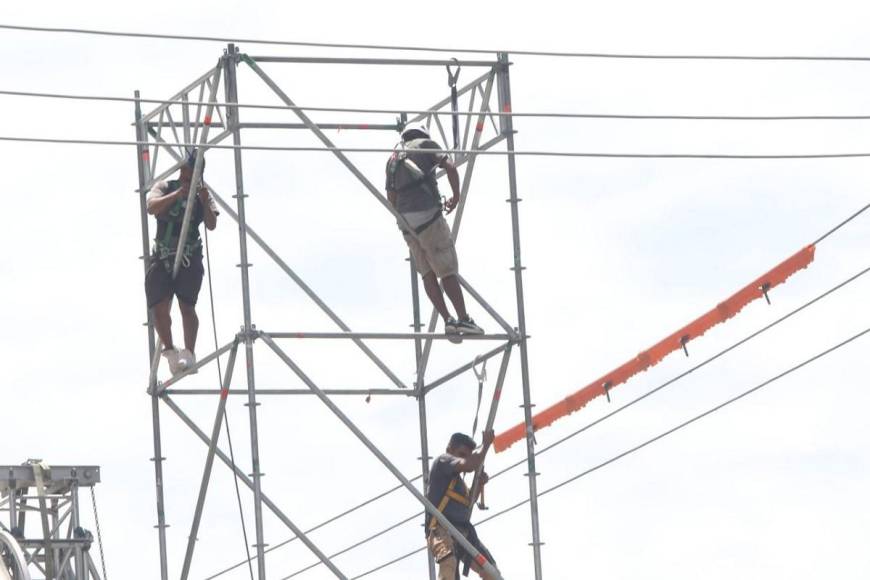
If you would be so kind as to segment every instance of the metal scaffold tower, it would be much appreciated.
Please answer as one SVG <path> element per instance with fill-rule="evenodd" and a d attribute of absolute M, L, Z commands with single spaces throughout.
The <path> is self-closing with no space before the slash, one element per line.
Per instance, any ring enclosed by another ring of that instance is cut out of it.
<path fill-rule="evenodd" d="M 100 468 L 96 466 L 49 466 L 37 458 L 20 465 L 0 466 L 0 512 L 6 512 L 0 520 L 0 580 L 30 580 L 37 573 L 47 580 L 98 580 L 105 577 L 105 565 L 101 576 L 93 559 L 91 550 L 95 535 L 82 526 L 82 513 L 79 491 L 83 488 L 90 489 L 94 515 L 96 520 L 96 501 L 93 489 L 100 480 Z M 97 535 L 99 540 L 99 524 L 97 519 Z M 100 542 L 100 556 L 102 562 L 102 546 Z"/>
<path fill-rule="evenodd" d="M 189 370 L 161 383 L 156 376 L 160 347 L 150 313 L 148 317 L 149 360 L 151 367 L 148 383 L 152 411 L 155 479 L 161 580 L 169 580 L 164 493 L 164 443 L 161 433 L 161 403 L 181 419 L 208 447 L 180 577 L 188 578 L 215 458 L 226 465 L 253 494 L 256 569 L 259 580 L 268 578 L 263 522 L 264 510 L 272 513 L 307 546 L 336 577 L 348 578 L 262 489 L 257 407 L 260 391 L 255 383 L 253 343 L 261 340 L 305 385 L 307 389 L 269 389 L 269 394 L 308 394 L 316 396 L 450 533 L 473 556 L 478 552 L 443 516 L 331 399 L 333 395 L 396 395 L 417 400 L 422 478 L 425 489 L 430 461 L 426 409 L 426 394 L 489 359 L 501 357 L 493 396 L 485 427 L 492 429 L 513 350 L 519 351 L 526 438 L 532 552 L 536 580 L 542 579 L 535 458 L 524 299 L 513 126 L 511 113 L 510 64 L 507 53 L 498 53 L 488 60 L 437 60 L 383 58 L 251 57 L 230 44 L 214 67 L 149 112 L 143 112 L 136 92 L 135 114 L 143 260 L 148 271 L 150 237 L 145 197 L 152 185 L 176 172 L 185 161 L 185 151 L 197 146 L 194 181 L 202 174 L 202 152 L 231 138 L 235 175 L 235 204 L 204 181 L 217 205 L 238 224 L 243 324 L 239 332 Z M 311 132 L 388 212 L 399 218 L 381 190 L 327 136 L 323 130 L 348 128 L 363 131 L 400 131 L 405 124 L 424 122 L 452 153 L 455 166 L 464 166 L 460 200 L 452 226 L 454 240 L 458 235 L 478 152 L 505 146 L 510 205 L 516 314 L 502 317 L 466 279 L 458 277 L 463 289 L 501 326 L 499 333 L 465 338 L 495 345 L 454 370 L 434 379 L 426 375 L 433 343 L 447 337 L 436 332 L 437 314 L 434 310 L 427 323 L 423 318 L 416 271 L 411 258 L 411 293 L 414 320 L 412 333 L 361 332 L 352 330 L 253 229 L 246 219 L 242 134 L 245 129 L 297 129 Z M 451 94 L 424 112 L 402 116 L 393 124 L 316 124 L 262 68 L 263 64 L 293 63 L 412 67 L 463 66 L 483 72 L 467 84 L 452 87 Z M 248 253 L 249 241 L 261 248 L 337 327 L 323 332 L 287 332 L 270 329 L 268 323 L 253 324 Z M 391 386 L 377 389 L 331 389 L 319 387 L 278 343 L 299 338 L 350 341 L 376 365 Z M 293 123 L 245 123 L 239 114 L 247 106 L 238 102 L 237 68 L 247 66 L 281 101 Z M 239 466 L 218 445 L 229 395 L 247 395 L 252 465 L 250 471 Z M 409 386 L 367 346 L 367 341 L 405 340 L 414 342 L 416 380 Z M 218 409 L 209 432 L 201 427 L 175 403 L 174 395 L 199 395 L 218 399 Z M 186 376 L 227 354 L 225 373 L 220 389 L 181 389 Z M 240 348 L 245 356 L 246 389 L 230 389 Z M 452 145 L 439 116 L 453 115 Z M 458 97 L 468 99 L 468 111 L 457 112 Z M 434 580 L 435 568 L 431 556 L 428 560 L 429 577 Z M 185 240 L 187 221 L 178 239 Z M 478 486 L 479 469 L 471 488 Z"/>

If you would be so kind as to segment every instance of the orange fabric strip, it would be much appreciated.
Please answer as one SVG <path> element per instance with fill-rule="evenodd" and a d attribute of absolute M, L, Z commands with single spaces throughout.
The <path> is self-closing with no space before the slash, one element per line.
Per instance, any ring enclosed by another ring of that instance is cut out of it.
<path fill-rule="evenodd" d="M 561 401 L 538 413 L 532 419 L 534 430 L 538 431 L 563 417 L 581 409 L 593 399 L 605 394 L 604 384 L 610 390 L 660 362 L 666 356 L 682 348 L 684 339 L 687 343 L 701 336 L 712 327 L 726 321 L 737 314 L 748 304 L 764 296 L 763 287 L 769 290 L 783 283 L 792 275 L 810 265 L 814 259 L 815 245 L 809 245 L 744 287 L 711 310 L 641 353 L 634 358 Z M 520 423 L 498 435 L 494 441 L 495 452 L 501 452 L 525 437 L 525 423 Z"/>

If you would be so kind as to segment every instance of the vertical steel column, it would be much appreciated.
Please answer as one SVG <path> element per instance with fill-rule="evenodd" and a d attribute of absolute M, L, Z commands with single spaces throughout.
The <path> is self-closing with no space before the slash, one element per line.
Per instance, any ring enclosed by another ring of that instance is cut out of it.
<path fill-rule="evenodd" d="M 168 564 L 166 540 L 163 488 L 162 450 L 158 396 L 152 394 L 152 423 L 154 455 L 156 490 L 157 523 L 160 559 L 160 580 L 168 580 Z M 148 216 L 146 208 L 146 186 L 149 180 L 149 151 L 147 145 L 142 145 L 148 138 L 142 122 L 141 106 L 139 101 L 140 95 L 138 90 L 134 92 L 135 100 L 136 141 L 140 143 L 137 147 L 137 159 L 139 186 L 141 224 L 142 236 L 142 258 L 146 274 L 150 264 L 150 248 Z M 146 307 L 149 353 L 149 366 L 154 359 L 156 352 L 155 330 L 150 310 Z M 156 375 L 151 373 L 149 379 L 149 393 L 156 393 Z"/>
<path fill-rule="evenodd" d="M 542 572 L 538 505 L 534 442 L 527 347 L 527 336 L 525 319 L 521 253 L 519 225 L 516 168 L 514 152 L 514 133 L 511 116 L 501 116 L 501 132 L 506 135 L 510 196 L 514 263 L 513 269 L 515 278 L 520 354 L 523 396 L 523 404 L 526 434 L 527 461 L 529 484 L 529 501 L 531 519 L 535 580 L 542 580 Z M 511 102 L 508 53 L 499 53 L 498 90 L 500 112 L 508 113 L 512 111 Z"/>
<path fill-rule="evenodd" d="M 250 289 L 249 282 L 247 244 L 245 204 L 241 150 L 235 147 L 234 152 L 237 210 L 239 229 L 239 243 L 244 325 L 243 330 L 245 347 L 250 425 L 252 462 L 252 474 L 254 490 L 254 510 L 255 518 L 257 563 L 259 580 L 266 580 L 262 503 L 261 478 L 257 421 L 253 351 L 254 330 L 251 321 Z M 238 103 L 236 71 L 239 57 L 235 44 L 228 45 L 225 57 L 226 93 L 226 103 Z M 227 106 L 227 123 L 232 132 L 234 145 L 240 145 L 239 114 L 239 107 Z"/>
<path fill-rule="evenodd" d="M 418 402 L 419 422 L 421 446 L 422 480 L 424 493 L 426 493 L 429 481 L 429 466 L 428 433 L 425 396 L 425 371 L 422 365 L 423 350 L 421 338 L 415 338 L 414 343 L 415 347 L 416 377 L 415 389 Z M 413 255 L 409 253 L 413 315 L 413 326 L 415 334 L 421 332 L 422 326 L 420 315 L 419 287 L 415 261 Z M 432 553 L 427 549 L 427 561 L 430 580 L 436 580 L 435 562 Z"/>
<path fill-rule="evenodd" d="M 78 493 L 79 489 L 77 483 L 73 483 L 70 490 L 71 512 L 70 528 L 73 530 L 73 537 L 75 537 L 75 530 L 81 526 L 79 499 Z M 76 580 L 86 580 L 83 554 L 81 545 L 77 544 L 73 547 L 74 555 L 75 576 Z"/>

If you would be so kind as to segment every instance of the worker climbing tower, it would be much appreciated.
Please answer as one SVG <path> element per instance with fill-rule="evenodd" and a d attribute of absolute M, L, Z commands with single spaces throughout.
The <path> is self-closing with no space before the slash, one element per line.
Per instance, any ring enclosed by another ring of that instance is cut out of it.
<path fill-rule="evenodd" d="M 542 578 L 540 537 L 524 300 L 518 198 L 508 54 L 500 53 L 479 60 L 255 56 L 244 54 L 230 43 L 214 67 L 146 113 L 137 90 L 135 112 L 143 261 L 148 271 L 150 238 L 145 196 L 153 184 L 174 174 L 185 162 L 188 151 L 198 151 L 193 182 L 202 177 L 202 155 L 209 149 L 232 148 L 236 188 L 231 196 L 204 181 L 222 213 L 237 222 L 242 311 L 239 333 L 226 337 L 192 369 L 161 381 L 158 343 L 150 313 L 148 321 L 149 364 L 147 391 L 151 400 L 160 571 L 161 580 L 179 576 L 174 569 L 170 575 L 170 551 L 184 554 L 179 577 L 185 580 L 190 574 L 215 459 L 227 466 L 241 484 L 252 491 L 254 528 L 252 561 L 260 580 L 276 577 L 280 571 L 270 569 L 263 524 L 264 512 L 272 512 L 338 579 L 351 577 L 323 552 L 263 488 L 259 446 L 258 397 L 264 393 L 255 382 L 254 342 L 261 342 L 280 359 L 307 388 L 303 389 L 270 389 L 268 395 L 314 395 L 453 536 L 470 553 L 497 576 L 495 569 L 425 498 L 418 487 L 395 467 L 395 458 L 389 458 L 334 402 L 332 396 L 391 397 L 415 400 L 418 415 L 422 482 L 425 491 L 430 460 L 426 400 L 429 393 L 464 374 L 478 373 L 490 358 L 499 364 L 485 428 L 492 429 L 513 353 L 518 354 L 526 435 L 532 558 L 535 580 Z M 487 151 L 500 149 L 506 161 L 508 191 L 502 194 L 488 187 L 486 195 L 504 195 L 509 204 L 513 261 L 511 265 L 516 311 L 504 316 L 485 299 L 482 291 L 460 276 L 463 289 L 499 326 L 496 332 L 464 339 L 478 348 L 475 357 L 439 377 L 429 377 L 429 364 L 434 345 L 448 338 L 437 331 L 437 312 L 424 319 L 414 261 L 409 259 L 413 332 L 366 332 L 352 329 L 253 228 L 247 218 L 243 155 L 246 148 L 328 152 L 338 160 L 385 210 L 398 217 L 379 186 L 382 175 L 368 177 L 326 133 L 330 131 L 399 132 L 409 123 L 424 123 L 450 154 L 456 167 L 464 167 L 460 199 L 452 225 L 452 237 L 458 238 L 476 164 Z M 266 68 L 301 64 L 319 66 L 447 68 L 449 94 L 425 110 L 400 111 L 395 123 L 318 123 L 266 72 Z M 163 466 L 170 443 L 163 438 L 161 409 L 170 409 L 205 445 L 205 455 L 184 458 L 185 462 L 202 464 L 202 477 L 196 497 L 193 519 L 185 546 L 169 547 L 166 530 L 169 524 L 163 497 L 168 487 Z M 253 320 L 249 244 L 259 247 L 335 325 L 322 331 L 272 328 L 268 320 Z M 374 389 L 322 389 L 281 344 L 293 340 L 318 341 L 326 349 L 337 341 L 351 341 L 379 370 L 386 387 Z M 226 401 L 236 394 L 247 398 L 251 467 L 240 465 L 217 444 L 226 423 Z M 251 106 L 238 100 L 238 71 L 244 68 L 281 103 L 273 106 L 293 122 L 244 122 L 243 113 Z M 252 130 L 309 131 L 321 143 L 317 148 L 252 146 L 242 142 L 243 131 Z M 415 377 L 409 381 L 390 368 L 374 351 L 371 343 L 389 340 L 413 342 Z M 187 395 L 212 398 L 218 406 L 212 425 L 200 426 L 177 401 Z M 220 389 L 187 386 L 195 382 L 194 371 L 226 358 Z M 239 359 L 244 356 L 245 389 L 235 388 Z M 459 83 L 460 72 L 475 71 L 472 81 Z M 435 580 L 435 569 L 431 556 L 428 560 L 429 579 Z M 441 122 L 444 116 L 451 116 L 451 126 Z M 179 240 L 185 240 L 186 222 Z M 480 481 L 476 472 L 473 487 Z"/>

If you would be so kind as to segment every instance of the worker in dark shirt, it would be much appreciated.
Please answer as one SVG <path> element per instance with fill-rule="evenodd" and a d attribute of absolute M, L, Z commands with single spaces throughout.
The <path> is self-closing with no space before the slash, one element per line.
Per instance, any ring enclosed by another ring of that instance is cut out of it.
<path fill-rule="evenodd" d="M 195 309 L 204 274 L 202 244 L 198 227 L 202 222 L 208 230 L 215 230 L 218 212 L 207 188 L 200 184 L 196 187 L 187 238 L 181 249 L 182 255 L 178 273 L 173 278 L 173 269 L 195 165 L 196 152 L 191 152 L 180 169 L 178 179 L 156 182 L 145 199 L 147 211 L 157 219 L 157 230 L 149 266 L 145 280 L 147 304 L 153 315 L 154 325 L 163 346 L 162 355 L 167 359 L 171 373 L 175 375 L 193 367 L 196 361 L 194 352 L 199 322 Z M 170 307 L 173 296 L 177 296 L 181 314 L 185 348 L 178 350 L 174 344 L 171 329 Z"/>
<path fill-rule="evenodd" d="M 479 539 L 470 521 L 471 507 L 475 499 L 470 497 L 470 493 L 462 478 L 462 474 L 475 471 L 484 463 L 485 451 L 475 452 L 476 444 L 472 438 L 462 433 L 455 433 L 451 437 L 445 453 L 435 459 L 431 468 L 427 492 L 427 498 L 469 541 L 491 564 L 496 565 L 491 555 Z M 427 513 L 426 526 L 427 544 L 438 566 L 438 580 L 454 580 L 458 577 L 460 561 L 466 566 L 463 574 L 467 575 L 469 567 L 485 580 L 491 580 L 491 576 L 460 547 L 433 515 Z M 483 450 L 489 449 L 495 433 L 486 430 L 483 434 Z M 487 482 L 488 476 L 482 472 L 482 483 Z"/>

